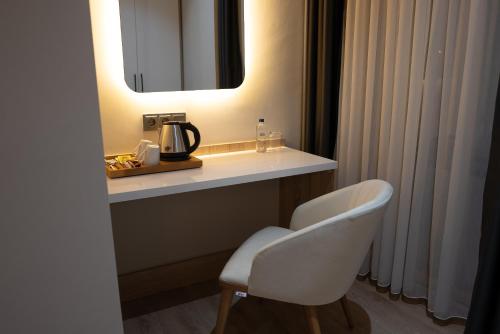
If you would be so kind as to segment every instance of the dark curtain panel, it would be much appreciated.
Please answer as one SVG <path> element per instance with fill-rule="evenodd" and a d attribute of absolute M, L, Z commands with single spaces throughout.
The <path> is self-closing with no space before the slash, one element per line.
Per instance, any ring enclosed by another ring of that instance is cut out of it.
<path fill-rule="evenodd" d="M 483 216 L 480 247 L 479 263 L 471 305 L 465 331 L 466 334 L 487 334 L 500 333 L 500 216 L 500 81 L 497 93 L 496 106 L 488 170 L 483 198 Z"/>
<path fill-rule="evenodd" d="M 218 17 L 217 21 L 218 39 L 218 88 L 237 88 L 243 81 L 243 67 L 240 36 L 240 23 L 239 0 L 217 0 L 217 11 Z"/>
<path fill-rule="evenodd" d="M 340 82 L 345 0 L 307 0 L 307 27 L 305 85 L 304 112 L 302 135 L 302 147 L 304 151 L 330 158 L 334 157 L 337 135 Z"/>

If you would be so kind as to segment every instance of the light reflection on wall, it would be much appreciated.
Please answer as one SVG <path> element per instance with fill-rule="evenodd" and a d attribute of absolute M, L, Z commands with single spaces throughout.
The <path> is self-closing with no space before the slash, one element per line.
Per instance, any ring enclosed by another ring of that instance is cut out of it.
<path fill-rule="evenodd" d="M 99 58 L 100 68 L 98 68 L 99 80 L 105 81 L 107 85 L 107 89 L 113 89 L 114 94 L 120 94 L 121 98 L 133 99 L 137 102 L 150 106 L 157 104 L 173 103 L 188 100 L 192 102 L 208 103 L 233 96 L 237 93 L 237 90 L 244 90 L 244 86 L 231 90 L 209 90 L 182 92 L 169 92 L 137 93 L 129 89 L 125 83 L 124 79 L 123 62 L 123 54 L 121 40 L 119 0 L 90 0 L 94 40 L 95 46 L 95 57 Z M 252 13 L 251 1 L 246 1 L 245 8 L 245 47 L 247 50 L 245 56 L 246 75 L 251 76 L 252 68 L 252 49 L 253 41 L 251 32 L 252 28 L 252 20 L 249 19 Z"/>
<path fill-rule="evenodd" d="M 137 93 L 129 89 L 124 79 L 119 6 L 119 0 L 90 0 L 94 46 L 105 154 L 122 153 L 134 147 L 138 139 L 155 135 L 142 133 L 141 115 L 146 113 L 187 112 L 189 119 L 199 127 L 202 133 L 203 144 L 251 139 L 254 134 L 254 126 L 257 117 L 266 117 L 269 124 L 282 131 L 287 139 L 291 139 L 300 129 L 300 105 L 302 45 L 302 27 L 303 3 L 299 1 L 287 2 L 263 0 L 244 0 L 245 44 L 245 78 L 243 84 L 236 89 L 171 92 Z M 290 12 L 291 18 L 276 19 L 276 15 L 283 15 L 283 6 Z M 273 56 L 284 59 L 278 64 L 271 63 Z M 283 105 L 283 110 L 277 110 L 276 105 Z M 282 49 L 289 44 L 292 50 Z M 220 122 L 224 122 L 225 127 L 221 129 Z M 271 104 L 275 110 L 266 107 Z"/>

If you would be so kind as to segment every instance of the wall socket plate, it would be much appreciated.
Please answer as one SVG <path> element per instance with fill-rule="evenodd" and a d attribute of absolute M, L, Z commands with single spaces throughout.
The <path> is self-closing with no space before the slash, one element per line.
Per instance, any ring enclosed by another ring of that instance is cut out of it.
<path fill-rule="evenodd" d="M 186 113 L 167 113 L 163 114 L 143 114 L 143 131 L 154 131 L 161 127 L 162 123 L 168 121 L 186 121 Z"/>

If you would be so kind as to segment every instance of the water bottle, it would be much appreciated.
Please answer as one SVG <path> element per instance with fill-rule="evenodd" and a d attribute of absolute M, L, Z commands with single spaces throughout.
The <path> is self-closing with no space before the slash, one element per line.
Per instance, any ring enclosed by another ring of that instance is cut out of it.
<path fill-rule="evenodd" d="M 260 153 L 263 153 L 267 151 L 268 139 L 266 126 L 265 126 L 263 117 L 262 118 L 258 120 L 258 123 L 256 127 L 256 151 Z"/>

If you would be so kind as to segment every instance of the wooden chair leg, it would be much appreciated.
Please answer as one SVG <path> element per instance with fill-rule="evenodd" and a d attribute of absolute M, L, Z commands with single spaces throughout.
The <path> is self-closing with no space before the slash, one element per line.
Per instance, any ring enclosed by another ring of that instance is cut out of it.
<path fill-rule="evenodd" d="M 346 317 L 349 328 L 354 328 L 354 323 L 352 318 L 352 314 L 349 307 L 348 301 L 345 295 L 340 300 L 344 313 Z"/>
<path fill-rule="evenodd" d="M 305 306 L 306 313 L 307 319 L 310 329 L 311 334 L 321 334 L 321 332 L 318 318 L 316 308 L 315 306 Z"/>
<path fill-rule="evenodd" d="M 229 287 L 222 287 L 220 302 L 218 314 L 217 321 L 215 329 L 214 334 L 223 334 L 225 329 L 227 319 L 230 309 L 233 295 L 235 290 Z"/>

